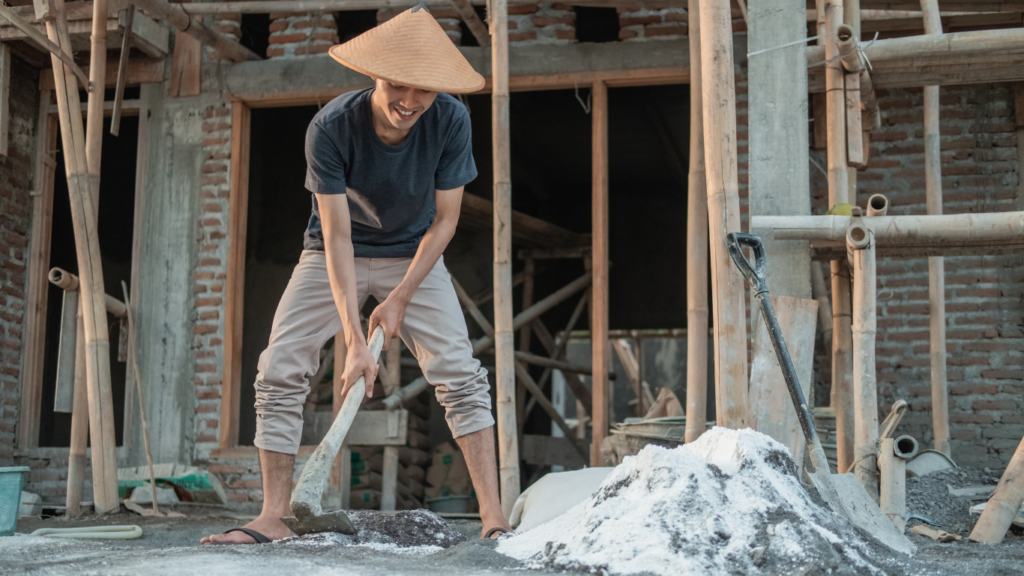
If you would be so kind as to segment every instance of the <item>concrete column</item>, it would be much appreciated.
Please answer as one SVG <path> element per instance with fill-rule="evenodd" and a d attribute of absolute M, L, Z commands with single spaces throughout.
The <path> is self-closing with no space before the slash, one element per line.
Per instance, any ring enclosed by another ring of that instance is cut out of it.
<path fill-rule="evenodd" d="M 749 199 L 751 215 L 810 215 L 808 96 L 805 44 L 796 44 L 749 57 Z M 805 0 L 762 0 L 748 3 L 748 40 L 750 54 L 807 38 L 806 5 Z M 803 241 L 775 241 L 763 230 L 751 230 L 763 238 L 768 258 L 767 283 L 772 294 L 811 298 L 809 242 Z"/>

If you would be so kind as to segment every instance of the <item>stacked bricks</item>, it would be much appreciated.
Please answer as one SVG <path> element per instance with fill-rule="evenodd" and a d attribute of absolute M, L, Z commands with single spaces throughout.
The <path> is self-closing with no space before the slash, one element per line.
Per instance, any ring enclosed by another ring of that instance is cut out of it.
<path fill-rule="evenodd" d="M 223 358 L 223 334 L 224 290 L 226 275 L 229 198 L 229 172 L 231 152 L 231 108 L 224 105 L 207 107 L 202 127 L 204 155 L 196 261 L 194 272 L 194 341 L 195 359 L 193 379 L 197 401 L 195 407 L 195 458 L 205 459 L 218 442 Z"/>
<path fill-rule="evenodd" d="M 59 448 L 43 449 L 44 453 L 33 457 L 19 457 L 15 463 L 19 466 L 29 466 L 31 470 L 23 490 L 41 495 L 42 501 L 50 503 L 63 503 L 66 497 L 67 489 L 68 455 L 67 449 Z M 85 460 L 83 500 L 88 501 L 93 499 L 91 456 L 91 451 L 87 451 L 87 456 Z"/>
<path fill-rule="evenodd" d="M 26 271 L 31 213 L 31 198 L 35 144 L 35 125 L 38 109 L 38 90 L 35 83 L 39 73 L 18 57 L 11 55 L 10 118 L 7 156 L 0 156 L 0 467 L 12 464 L 20 400 L 19 384 L 21 375 L 27 277 Z M 46 274 L 39 270 L 31 272 Z"/>
<path fill-rule="evenodd" d="M 331 46 L 339 43 L 336 24 L 333 14 L 328 12 L 278 12 L 269 14 L 271 21 L 269 43 L 266 54 L 268 58 L 296 57 L 326 53 Z"/>
<path fill-rule="evenodd" d="M 430 13 L 438 23 L 455 45 L 461 45 L 462 39 L 461 19 L 457 11 L 448 5 L 433 5 L 427 7 Z M 377 21 L 378 25 L 382 24 L 405 10 L 399 9 L 381 8 L 377 14 Z"/>
<path fill-rule="evenodd" d="M 575 13 L 571 5 L 556 3 L 542 3 L 527 5 L 509 5 L 508 13 L 509 43 L 569 44 L 576 42 L 575 19 Z"/>
<path fill-rule="evenodd" d="M 227 39 L 238 42 L 241 37 L 241 13 L 219 13 L 208 16 L 208 24 L 211 29 L 218 31 L 224 35 Z M 220 56 L 218 51 L 208 46 L 204 46 L 204 51 L 207 58 L 211 60 L 227 60 Z"/>
<path fill-rule="evenodd" d="M 619 39 L 625 41 L 644 41 L 654 39 L 667 40 L 680 38 L 688 34 L 688 12 L 682 8 L 649 9 L 625 6 L 617 8 L 620 28 Z M 734 33 L 746 32 L 746 24 L 739 9 L 733 9 L 732 14 L 733 21 L 732 28 Z"/>
<path fill-rule="evenodd" d="M 953 459 L 960 465 L 1003 468 L 1024 435 L 1024 300 L 1024 255 L 945 257 L 947 374 Z M 940 104 L 944 214 L 1019 211 L 1019 177 L 1011 84 L 991 84 L 942 88 Z M 894 401 L 904 399 L 911 405 L 899 431 L 914 436 L 928 449 L 933 446 L 929 349 L 928 267 L 926 258 L 904 259 L 878 258 L 878 330 L 876 355 L 880 416 L 886 415 Z M 922 94 L 920 88 L 879 92 L 884 126 L 872 136 L 870 167 L 859 175 L 858 203 L 863 205 L 870 194 L 883 193 L 889 197 L 892 215 L 926 214 Z M 827 183 L 816 169 L 812 174 L 814 212 L 821 215 L 827 208 Z M 829 381 L 827 360 L 817 362 L 821 381 Z"/>

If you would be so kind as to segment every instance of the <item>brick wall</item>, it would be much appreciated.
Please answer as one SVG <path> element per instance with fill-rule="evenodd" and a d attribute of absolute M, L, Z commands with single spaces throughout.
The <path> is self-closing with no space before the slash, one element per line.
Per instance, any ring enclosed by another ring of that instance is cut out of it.
<path fill-rule="evenodd" d="M 508 16 L 509 38 L 510 43 L 531 42 L 546 44 L 567 44 L 575 42 L 575 13 L 571 5 L 556 3 L 542 3 L 533 5 L 516 5 L 508 7 Z"/>
<path fill-rule="evenodd" d="M 269 44 L 266 55 L 268 58 L 293 57 L 326 53 L 330 47 L 338 43 L 337 26 L 332 13 L 326 12 L 280 12 L 269 14 L 271 19 Z"/>
<path fill-rule="evenodd" d="M 682 8 L 645 9 L 628 7 L 618 7 L 620 32 L 619 37 L 621 41 L 640 41 L 678 39 L 687 35 L 688 31 L 688 14 L 686 9 Z M 732 14 L 733 20 L 733 33 L 745 32 L 747 28 L 741 13 L 738 9 L 734 9 Z"/>
<path fill-rule="evenodd" d="M 427 7 L 429 11 L 454 44 L 458 45 L 462 45 L 462 31 L 460 23 L 461 19 L 457 11 L 453 9 L 450 5 L 444 4 L 442 5 L 432 5 Z M 405 11 L 404 9 L 381 8 L 377 14 L 377 21 L 378 25 L 382 24 L 397 15 Z"/>
<path fill-rule="evenodd" d="M 204 158 L 198 228 L 199 232 L 194 277 L 195 310 L 193 314 L 195 359 L 193 381 L 197 400 L 195 410 L 195 459 L 206 460 L 218 441 L 223 358 L 223 334 L 224 288 L 226 276 L 229 201 L 229 174 L 231 151 L 231 109 L 227 104 L 207 107 L 202 125 Z"/>
<path fill-rule="evenodd" d="M 13 54 L 11 60 L 10 114 L 8 156 L 0 156 L 0 466 L 11 465 L 20 401 L 25 295 L 27 287 L 26 266 L 30 228 L 31 194 L 35 148 L 35 125 L 38 109 L 37 71 Z"/>
<path fill-rule="evenodd" d="M 949 403 L 953 458 L 961 465 L 1003 468 L 1024 434 L 1024 419 L 1021 414 L 1024 385 L 1024 255 L 947 257 L 945 261 Z M 948 214 L 1009 211 L 1018 209 L 1018 168 L 1011 84 L 943 88 L 941 94 L 941 129 L 944 212 Z M 880 411 L 884 417 L 895 400 L 904 398 L 911 406 L 899 431 L 915 436 L 926 448 L 932 447 L 927 259 L 878 259 L 878 308 L 877 371 Z M 926 214 L 921 89 L 880 91 L 879 100 L 883 116 L 882 129 L 872 136 L 870 169 L 859 173 L 859 202 L 862 206 L 871 193 L 884 193 L 890 198 L 890 215 Z M 816 169 L 812 175 L 814 212 L 820 214 L 827 209 L 827 185 L 824 176 Z M 828 361 L 818 361 L 819 379 L 828 381 Z"/>

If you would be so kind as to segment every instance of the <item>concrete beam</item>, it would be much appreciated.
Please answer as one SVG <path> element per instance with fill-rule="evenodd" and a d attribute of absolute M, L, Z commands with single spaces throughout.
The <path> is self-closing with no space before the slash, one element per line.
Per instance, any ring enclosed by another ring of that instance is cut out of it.
<path fill-rule="evenodd" d="M 806 49 L 801 43 L 752 56 L 749 66 L 749 194 L 751 215 L 810 215 L 808 109 L 806 59 Z M 750 3 L 748 35 L 751 53 L 807 38 L 806 7 L 801 0 L 774 0 Z M 809 242 L 802 240 L 777 241 L 766 236 L 765 244 L 769 265 L 767 275 L 772 294 L 804 298 L 811 298 Z"/>
<path fill-rule="evenodd" d="M 569 45 L 531 45 L 510 47 L 510 82 L 512 91 L 573 88 L 574 84 L 585 87 L 595 80 L 602 80 L 612 87 L 620 86 L 688 83 L 689 49 L 686 39 L 661 42 L 635 43 L 584 43 Z M 372 82 L 367 76 L 355 72 L 325 57 L 311 58 L 277 59 L 233 64 L 226 70 L 224 84 L 230 99 L 245 101 L 255 107 L 324 103 L 346 91 L 370 86 Z M 490 48 L 462 47 L 461 51 L 478 72 L 489 78 L 491 74 Z M 746 36 L 740 35 L 734 37 L 736 62 L 746 58 Z"/>

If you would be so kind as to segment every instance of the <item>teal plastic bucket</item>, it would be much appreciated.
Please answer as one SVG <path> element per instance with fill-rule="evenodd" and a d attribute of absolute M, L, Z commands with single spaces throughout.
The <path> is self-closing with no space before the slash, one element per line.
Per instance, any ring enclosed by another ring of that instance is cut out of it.
<path fill-rule="evenodd" d="M 19 511 L 22 490 L 24 483 L 25 477 L 30 471 L 29 467 L 22 466 L 20 467 L 0 467 L 0 536 L 9 536 L 14 534 Z"/>

